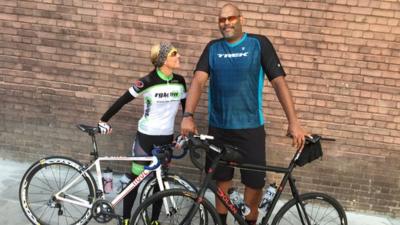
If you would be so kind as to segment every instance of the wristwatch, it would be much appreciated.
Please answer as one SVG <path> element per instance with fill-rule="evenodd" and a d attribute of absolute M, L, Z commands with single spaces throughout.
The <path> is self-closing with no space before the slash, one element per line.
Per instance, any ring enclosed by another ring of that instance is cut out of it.
<path fill-rule="evenodd" d="M 184 112 L 183 115 L 183 117 L 192 117 L 193 119 L 194 115 L 194 114 L 190 112 Z"/>

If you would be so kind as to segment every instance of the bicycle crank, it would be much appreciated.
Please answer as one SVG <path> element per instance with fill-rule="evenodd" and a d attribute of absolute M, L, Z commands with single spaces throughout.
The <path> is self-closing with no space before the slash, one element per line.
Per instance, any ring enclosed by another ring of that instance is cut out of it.
<path fill-rule="evenodd" d="M 92 215 L 95 220 L 99 223 L 106 223 L 110 221 L 114 218 L 116 218 L 119 216 L 114 213 L 114 209 L 110 203 L 108 201 L 104 200 L 98 200 L 93 204 L 92 209 Z"/>

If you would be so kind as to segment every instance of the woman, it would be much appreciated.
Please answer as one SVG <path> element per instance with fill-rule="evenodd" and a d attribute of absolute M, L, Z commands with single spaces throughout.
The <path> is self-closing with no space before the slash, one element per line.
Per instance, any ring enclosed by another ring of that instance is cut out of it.
<path fill-rule="evenodd" d="M 132 149 L 133 156 L 149 156 L 154 145 L 163 145 L 173 143 L 174 123 L 176 114 L 180 103 L 184 112 L 186 96 L 186 86 L 184 78 L 180 75 L 173 73 L 173 70 L 180 67 L 179 54 L 176 48 L 171 44 L 167 42 L 162 42 L 151 47 L 151 61 L 155 68 L 150 73 L 136 81 L 106 112 L 101 118 L 98 125 L 102 134 L 108 134 L 112 131 L 111 127 L 107 122 L 125 105 L 140 95 L 143 95 L 144 101 L 144 113 L 139 121 L 137 134 Z M 124 198 L 123 205 L 123 225 L 128 224 L 131 212 L 137 193 L 137 187 Z M 143 165 L 133 162 L 132 165 L 132 174 L 131 181 L 135 179 L 143 170 Z"/>

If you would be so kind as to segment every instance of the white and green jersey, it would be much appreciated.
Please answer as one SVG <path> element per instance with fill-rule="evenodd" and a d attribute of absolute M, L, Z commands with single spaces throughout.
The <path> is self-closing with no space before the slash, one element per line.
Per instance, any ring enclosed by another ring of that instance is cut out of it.
<path fill-rule="evenodd" d="M 142 94 L 144 101 L 144 113 L 138 124 L 138 131 L 148 135 L 170 135 L 174 133 L 174 127 L 175 117 L 182 99 L 186 99 L 186 86 L 184 78 L 180 75 L 176 74 L 172 76 L 166 76 L 159 70 L 154 70 L 149 74 L 137 80 L 129 90 L 129 93 L 135 98 Z"/>

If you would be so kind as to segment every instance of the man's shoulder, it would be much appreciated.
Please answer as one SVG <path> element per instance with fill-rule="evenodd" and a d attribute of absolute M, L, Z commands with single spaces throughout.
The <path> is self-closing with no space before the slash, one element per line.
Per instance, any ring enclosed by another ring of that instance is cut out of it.
<path fill-rule="evenodd" d="M 220 43 L 224 41 L 224 38 L 220 38 L 218 39 L 214 39 L 210 41 L 207 45 L 208 46 L 210 46 L 214 44 Z"/>
<path fill-rule="evenodd" d="M 265 40 L 269 40 L 267 36 L 259 34 L 250 33 L 246 34 L 248 35 L 248 37 L 252 38 L 256 38 L 256 39 L 264 41 Z"/>

